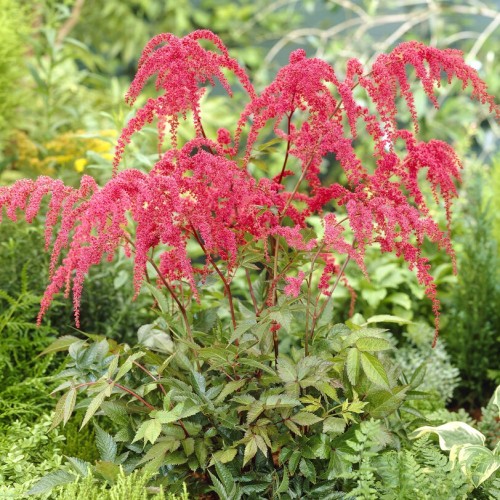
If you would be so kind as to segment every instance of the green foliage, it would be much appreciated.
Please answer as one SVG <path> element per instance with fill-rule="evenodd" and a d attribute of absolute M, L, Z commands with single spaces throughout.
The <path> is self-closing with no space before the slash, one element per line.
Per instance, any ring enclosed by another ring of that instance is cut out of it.
<path fill-rule="evenodd" d="M 75 406 L 86 410 L 83 425 L 95 415 L 106 415 L 112 426 L 109 433 L 96 426 L 97 445 L 102 456 L 94 468 L 101 477 L 115 478 L 121 466 L 127 471 L 143 469 L 156 475 L 155 483 L 174 490 L 185 480 L 193 494 L 206 492 L 211 486 L 223 499 L 256 494 L 272 497 L 279 494 L 298 495 L 319 495 L 322 490 L 343 487 L 339 477 L 364 457 L 373 454 L 371 443 L 356 454 L 347 448 L 354 435 L 360 442 L 366 419 L 394 417 L 406 398 L 412 399 L 412 386 L 401 384 L 396 366 L 385 353 L 392 348 L 381 329 L 351 325 L 321 326 L 308 356 L 296 348 L 275 360 L 255 340 L 253 330 L 262 328 L 263 318 L 245 331 L 235 332 L 239 337 L 239 345 L 227 345 L 232 332 L 219 329 L 217 321 L 199 322 L 194 344 L 178 339 L 179 324 L 161 321 L 141 335 L 143 343 L 132 348 L 96 337 L 86 340 L 68 336 L 60 339 L 48 351 L 68 349 L 70 358 L 59 389 L 64 391 L 56 407 L 54 423 L 67 422 Z M 376 450 L 399 442 L 381 422 L 375 422 Z M 209 482 L 199 482 L 200 472 Z"/>
<path fill-rule="evenodd" d="M 498 334 L 500 330 L 500 292 L 498 244 L 491 236 L 493 227 L 488 204 L 483 204 L 484 185 L 487 181 L 481 173 L 474 169 L 470 174 L 462 210 L 463 232 L 460 239 L 460 246 L 458 254 L 458 285 L 454 287 L 446 303 L 448 318 L 443 334 L 455 365 L 459 368 L 462 381 L 455 397 L 459 404 L 478 408 L 484 403 L 480 395 L 492 393 L 495 386 L 492 380 L 488 381 L 488 372 L 497 369 L 500 356 L 500 346 Z"/>
<path fill-rule="evenodd" d="M 437 400 L 433 404 L 431 394 L 423 401 L 418 404 L 427 406 L 427 410 L 431 409 L 428 405 L 436 405 L 442 407 L 452 399 L 453 393 L 460 382 L 459 370 L 453 366 L 449 355 L 446 349 L 446 342 L 440 338 L 436 347 L 432 349 L 432 339 L 434 335 L 434 329 L 427 324 L 417 323 L 408 326 L 407 331 L 404 335 L 407 341 L 399 348 L 394 351 L 395 358 L 404 373 L 409 375 L 415 373 L 418 368 L 425 370 L 425 375 L 419 389 L 435 395 Z"/>
<path fill-rule="evenodd" d="M 23 88 L 20 84 L 21 80 L 26 77 L 27 72 L 23 65 L 24 51 L 24 37 L 29 31 L 29 20 L 27 9 L 15 0 L 0 0 L 0 151 L 11 134 L 15 123 L 18 118 L 17 109 L 25 96 Z M 5 166 L 3 160 L 0 164 L 0 173 Z"/>
<path fill-rule="evenodd" d="M 47 413 L 36 423 L 32 424 L 19 420 L 0 424 L 0 498 L 19 498 L 38 480 L 43 476 L 62 466 L 63 458 L 64 435 L 57 429 L 51 430 L 51 416 Z"/>
<path fill-rule="evenodd" d="M 3 348 L 18 352 L 17 356 L 21 356 L 22 349 L 20 345 L 24 341 L 28 350 L 26 357 L 32 361 L 50 340 L 43 343 L 40 338 L 59 331 L 66 331 L 71 325 L 71 304 L 66 301 L 59 303 L 48 316 L 52 329 L 45 326 L 38 328 L 34 324 L 38 313 L 41 295 L 48 280 L 47 270 L 50 256 L 44 250 L 43 228 L 36 223 L 30 226 L 22 222 L 3 221 L 0 227 L 0 277 L 1 289 L 23 304 L 15 306 L 20 310 L 4 307 L 0 314 L 8 314 L 11 319 L 6 327 L 10 330 L 11 340 L 9 345 L 3 344 L 0 348 L 0 356 Z M 94 270 L 83 293 L 81 326 L 82 330 L 106 335 L 128 341 L 134 338 L 138 327 L 152 318 L 152 311 L 142 296 L 132 303 L 133 290 L 129 279 L 131 274 L 130 263 L 124 258 L 118 258 L 113 265 L 108 264 L 100 266 Z M 19 334 L 12 329 L 22 322 L 25 334 Z M 20 281 L 21 274 L 23 278 L 24 291 L 19 295 Z M 30 371 L 22 371 L 19 366 L 19 379 Z M 7 303 L 0 295 L 0 300 L 5 307 Z"/>
<path fill-rule="evenodd" d="M 0 288 L 0 422 L 3 423 L 15 420 L 21 416 L 27 421 L 38 418 L 40 411 L 49 411 L 53 404 L 48 395 L 51 379 L 49 375 L 57 365 L 53 363 L 50 357 L 42 359 L 36 357 L 39 352 L 53 340 L 55 331 L 49 326 L 44 326 L 37 328 L 34 322 L 39 308 L 40 297 L 35 295 L 28 290 L 27 266 L 25 266 L 20 277 L 20 290 L 14 294 L 10 294 Z"/>
<path fill-rule="evenodd" d="M 63 481 L 65 477 L 70 477 L 62 474 L 52 476 L 52 480 L 39 487 L 39 492 L 46 491 L 48 488 L 52 489 L 50 498 L 54 500 L 68 500 L 78 498 L 84 498 L 90 500 L 186 500 L 189 499 L 186 489 L 179 495 L 171 494 L 165 494 L 160 488 L 147 488 L 149 476 L 137 472 L 127 475 L 120 469 L 113 484 L 109 486 L 98 481 L 91 472 L 76 478 L 73 475 L 73 480 L 69 483 L 57 485 L 58 481 Z M 35 486 L 30 494 L 38 494 Z M 54 485 L 53 488 L 50 488 L 51 481 Z"/>

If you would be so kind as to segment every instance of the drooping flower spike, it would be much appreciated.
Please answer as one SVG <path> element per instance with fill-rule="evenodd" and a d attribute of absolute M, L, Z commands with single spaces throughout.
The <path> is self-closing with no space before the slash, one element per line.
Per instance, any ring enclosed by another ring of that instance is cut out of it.
<path fill-rule="evenodd" d="M 135 289 L 138 293 L 146 274 L 147 262 L 155 255 L 157 268 L 161 276 L 157 286 L 175 287 L 180 280 L 188 283 L 196 299 L 198 292 L 195 275 L 205 276 L 213 264 L 222 262 L 228 281 L 240 263 L 241 249 L 253 244 L 270 261 L 269 242 L 282 238 L 292 250 L 315 254 L 320 271 L 319 293 L 329 296 L 331 282 L 343 272 L 336 256 L 347 256 L 364 269 L 365 248 L 377 242 L 383 252 L 392 252 L 403 258 L 416 273 L 433 305 L 438 330 L 439 304 L 428 260 L 422 254 L 422 243 L 427 237 L 454 257 L 449 236 L 451 200 L 457 195 L 455 184 L 460 178 L 461 163 L 450 145 L 438 140 L 420 142 L 416 137 L 418 119 L 406 71 L 411 65 L 429 98 L 437 106 L 435 87 L 440 85 L 442 73 L 472 87 L 472 97 L 489 106 L 498 119 L 500 111 L 475 70 L 467 65 L 457 50 L 440 50 L 415 42 L 401 44 L 389 54 L 378 56 L 372 68 L 366 69 L 355 59 L 348 62 L 345 80 L 339 80 L 331 66 L 316 58 L 308 59 L 302 49 L 291 54 L 289 63 L 260 95 L 256 94 L 244 70 L 230 57 L 221 40 L 208 30 L 200 30 L 181 39 L 166 33 L 153 38 L 145 48 L 126 100 L 133 104 L 149 78 L 156 76 L 156 88 L 163 94 L 146 102 L 124 129 L 118 141 L 114 163 L 115 171 L 132 134 L 154 119 L 158 119 L 160 151 L 166 124 L 170 127 L 171 147 L 148 173 L 133 169 L 118 172 L 102 189 L 86 175 L 77 190 L 49 177 L 19 181 L 9 187 L 0 187 L 0 218 L 5 207 L 8 218 L 16 219 L 18 210 L 24 211 L 29 222 L 38 214 L 44 196 L 51 196 L 46 217 L 46 246 L 52 248 L 49 285 L 43 297 L 39 321 L 59 291 L 72 292 L 77 325 L 83 281 L 91 266 L 112 255 L 122 245 L 133 251 Z M 250 98 L 232 132 L 222 128 L 212 140 L 204 136 L 199 103 L 206 84 L 214 85 L 217 79 L 231 96 L 231 88 L 223 73 L 232 70 Z M 269 168 L 269 177 L 252 178 L 252 149 L 269 123 L 286 146 L 284 164 Z M 297 298 L 306 279 L 303 269 L 277 268 L 278 274 L 268 286 L 274 295 L 279 279 L 284 284 L 284 293 Z M 448 228 L 442 231 L 432 217 L 421 187 L 422 171 L 437 201 L 443 198 L 448 220 Z M 352 144 L 362 124 L 372 140 L 373 155 L 361 160 Z M 399 128 L 396 120 L 398 91 L 405 100 L 413 119 L 415 132 Z M 335 158 L 334 165 L 343 170 L 348 183 L 325 184 L 324 157 Z M 176 134 L 180 118 L 186 119 L 192 113 L 195 138 L 183 145 L 177 145 Z M 306 239 L 304 235 L 309 215 L 322 217 L 324 236 Z M 187 250 L 189 241 L 197 242 L 205 254 L 204 263 L 194 262 Z M 343 222 L 348 222 L 355 241 L 349 241 Z M 207 50 L 201 45 L 203 41 L 212 43 L 216 50 Z M 354 95 L 359 91 L 364 93 L 366 105 Z"/>

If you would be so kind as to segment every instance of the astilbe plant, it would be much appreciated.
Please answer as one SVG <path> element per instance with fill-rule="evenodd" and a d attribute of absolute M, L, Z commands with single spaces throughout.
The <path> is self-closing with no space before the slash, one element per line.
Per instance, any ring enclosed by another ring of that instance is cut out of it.
<path fill-rule="evenodd" d="M 349 61 L 344 79 L 339 78 L 331 66 L 297 49 L 267 88 L 259 93 L 216 35 L 203 29 L 180 39 L 170 34 L 158 35 L 146 47 L 126 99 L 133 104 L 149 78 L 155 77 L 159 97 L 148 99 L 121 133 L 116 150 L 113 177 L 101 188 L 90 176 L 83 176 L 78 189 L 46 176 L 0 188 L 0 207 L 14 221 L 21 209 L 30 222 L 40 213 L 43 197 L 51 196 L 45 217 L 47 250 L 51 248 L 50 281 L 42 300 L 39 323 L 59 292 L 72 293 L 77 326 L 84 278 L 91 267 L 122 249 L 134 262 L 134 283 L 136 295 L 144 285 L 154 296 L 160 312 L 158 321 L 139 330 L 139 346 L 131 348 L 101 340 L 90 344 L 76 337 L 63 336 L 47 352 L 69 349 L 67 379 L 56 390 L 67 390 L 56 405 L 54 425 L 67 422 L 75 407 L 77 391 L 89 393 L 83 425 L 100 409 L 123 428 L 100 439 L 104 460 L 94 468 L 106 478 L 122 464 L 129 471 L 142 464 L 170 486 L 189 479 L 198 490 L 204 481 L 224 499 L 265 491 L 271 497 L 293 490 L 292 498 L 307 498 L 317 480 L 316 493 L 342 487 L 343 478 L 352 478 L 350 456 L 330 452 L 344 445 L 361 420 L 392 416 L 423 378 L 421 369 L 402 385 L 397 370 L 381 353 L 392 347 L 380 329 L 329 324 L 331 297 L 351 259 L 363 270 L 366 247 L 376 245 L 403 258 L 417 275 L 433 305 L 438 335 L 439 304 L 436 288 L 422 246 L 426 237 L 454 257 L 450 239 L 450 210 L 462 164 L 450 146 L 438 140 L 418 141 L 418 119 L 407 68 L 411 66 L 426 95 L 438 106 L 435 90 L 444 74 L 472 87 L 472 97 L 487 105 L 498 119 L 500 112 L 474 69 L 465 64 L 460 51 L 429 48 L 418 42 L 403 43 L 388 55 L 379 55 L 371 69 L 364 69 L 358 60 Z M 216 135 L 207 134 L 202 122 L 202 99 L 207 87 L 219 81 L 231 96 L 230 82 L 237 81 L 249 99 L 232 130 L 219 129 Z M 155 120 L 158 126 L 158 161 L 150 171 L 119 168 L 126 147 L 136 132 Z M 427 184 L 448 215 L 448 226 L 442 230 L 433 218 L 425 193 Z M 409 109 L 414 131 L 402 128 L 398 113 L 399 100 Z M 374 146 L 371 157 L 360 158 L 354 145 L 359 136 Z M 345 176 L 342 182 L 328 182 L 327 160 Z M 264 175 L 257 168 L 268 151 Z M 123 442 L 128 451 L 120 455 L 116 442 Z M 277 164 L 275 147 L 282 148 L 283 157 Z M 385 444 L 396 442 L 384 429 Z M 182 141 L 187 126 L 194 137 Z M 230 462 L 237 481 L 223 464 Z M 208 469 L 213 466 L 221 482 Z"/>
<path fill-rule="evenodd" d="M 280 70 L 274 82 L 257 95 L 245 72 L 228 54 L 221 40 L 208 30 L 199 30 L 181 39 L 167 33 L 155 37 L 147 44 L 139 63 L 139 69 L 127 95 L 127 101 L 133 104 L 149 78 L 155 77 L 160 96 L 149 99 L 124 129 L 117 143 L 114 177 L 101 188 L 90 176 L 83 176 L 78 190 L 48 177 L 21 181 L 0 190 L 0 205 L 11 219 L 16 219 L 18 210 L 25 211 L 28 222 L 33 220 L 45 195 L 51 196 L 46 222 L 46 247 L 52 246 L 51 279 L 42 301 L 39 322 L 59 291 L 72 292 L 77 326 L 83 281 L 90 267 L 113 255 L 121 245 L 134 254 L 136 293 L 142 287 L 149 260 L 158 273 L 158 286 L 166 288 L 177 304 L 189 330 L 189 322 L 181 294 L 182 282 L 187 283 L 194 298 L 199 299 L 195 275 L 206 276 L 213 268 L 223 281 L 235 327 L 236 323 L 230 286 L 242 249 L 252 245 L 262 251 L 262 265 L 268 269 L 266 305 L 254 304 L 257 312 L 276 302 L 279 286 L 286 280 L 285 294 L 297 297 L 304 281 L 311 297 L 314 273 L 320 271 L 319 294 L 328 300 L 335 277 L 340 275 L 339 256 L 354 260 L 362 269 L 366 246 L 379 243 L 382 252 L 393 252 L 402 257 L 416 273 L 433 304 L 438 329 L 439 304 L 428 261 L 421 251 L 423 238 L 428 238 L 453 256 L 448 229 L 443 232 L 434 221 L 418 181 L 422 170 L 435 196 L 443 198 L 448 220 L 461 165 L 451 146 L 440 141 L 419 142 L 412 131 L 399 128 L 397 104 L 399 92 L 410 111 L 416 133 L 419 121 L 406 67 L 414 67 L 416 77 L 435 106 L 439 105 L 435 92 L 444 74 L 472 87 L 472 97 L 488 105 L 498 118 L 499 110 L 474 69 L 464 63 L 461 53 L 454 49 L 440 50 L 413 41 L 401 44 L 389 54 L 380 55 L 368 71 L 355 59 L 349 60 L 345 77 L 342 81 L 329 64 L 316 58 L 308 58 L 302 49 L 291 53 L 289 65 Z M 222 70 L 232 71 L 250 99 L 233 131 L 220 129 L 216 138 L 208 139 L 202 127 L 200 103 L 207 83 L 214 86 L 217 79 L 231 96 L 231 88 Z M 157 117 L 160 159 L 147 174 L 135 169 L 117 170 L 125 148 L 132 135 Z M 286 144 L 283 164 L 273 177 L 255 178 L 251 175 L 253 147 L 268 123 L 273 124 L 274 134 Z M 293 264 L 279 265 L 282 246 L 311 254 L 311 270 L 294 275 Z M 331 154 L 346 174 L 347 185 L 322 183 L 322 161 Z M 366 165 L 371 159 L 360 159 L 353 146 L 361 121 L 373 142 L 374 169 Z M 321 215 L 325 235 L 307 239 L 303 237 L 310 215 Z M 200 270 L 186 250 L 189 240 L 197 241 L 205 254 L 205 263 Z M 195 138 L 182 145 L 177 141 L 179 122 L 191 119 Z M 322 299 L 318 296 L 313 310 L 307 312 L 311 319 L 306 335 L 312 335 Z M 161 153 L 167 127 L 170 132 L 170 149 Z M 361 87 L 367 92 L 363 100 L 355 98 L 354 88 Z M 349 224 L 353 238 L 349 243 L 344 225 Z M 201 41 L 213 42 L 214 50 L 203 48 Z M 135 236 L 130 228 L 128 214 L 135 224 Z M 157 248 L 158 260 L 150 257 Z M 59 218 L 61 226 L 53 236 Z"/>

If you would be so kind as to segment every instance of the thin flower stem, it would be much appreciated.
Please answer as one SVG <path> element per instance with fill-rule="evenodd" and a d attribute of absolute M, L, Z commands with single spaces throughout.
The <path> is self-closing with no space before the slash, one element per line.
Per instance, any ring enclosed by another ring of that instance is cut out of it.
<path fill-rule="evenodd" d="M 192 342 L 194 341 L 190 325 L 185 307 L 184 307 L 170 285 L 168 283 L 158 267 L 155 262 L 153 258 L 148 256 L 147 259 L 154 269 L 162 283 L 167 289 L 174 300 L 178 306 L 184 321 L 188 338 Z M 124 234 L 124 238 L 132 247 L 135 251 L 135 245 L 131 239 L 131 238 Z"/>
<path fill-rule="evenodd" d="M 189 224 L 191 227 L 193 235 L 200 246 L 206 257 L 210 263 L 221 279 L 223 283 L 229 303 L 230 311 L 233 326 L 235 329 L 237 325 L 235 315 L 232 293 L 229 284 L 217 265 L 212 258 L 208 253 L 196 230 L 190 222 Z"/>
<path fill-rule="evenodd" d="M 332 296 L 336 288 L 337 287 L 351 257 L 348 254 L 340 270 L 336 280 L 330 291 L 328 296 L 321 307 L 318 313 L 315 312 L 313 316 L 313 321 L 311 329 L 311 333 L 310 338 L 312 339 L 314 335 L 314 331 L 318 320 L 322 315 Z"/>
<path fill-rule="evenodd" d="M 291 121 L 294 111 L 293 111 L 288 115 L 287 132 L 288 138 L 285 156 L 282 168 L 280 175 L 278 179 L 278 183 L 281 184 L 284 174 L 289 156 L 289 152 L 291 144 L 290 138 L 291 126 Z M 292 97 L 292 103 L 293 101 L 293 95 Z"/>
<path fill-rule="evenodd" d="M 258 307 L 253 287 L 251 280 L 250 273 L 248 269 L 245 269 L 245 272 L 251 298 L 256 315 L 257 317 L 259 314 Z"/>

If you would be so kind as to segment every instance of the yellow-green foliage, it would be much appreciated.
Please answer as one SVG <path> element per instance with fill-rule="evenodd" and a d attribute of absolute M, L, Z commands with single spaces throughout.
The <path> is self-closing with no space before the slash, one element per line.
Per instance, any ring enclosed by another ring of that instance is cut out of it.
<path fill-rule="evenodd" d="M 6 424 L 0 424 L 0 498 L 19 498 L 36 482 L 43 476 L 61 467 L 63 461 L 62 446 L 64 439 L 60 430 L 56 429 L 49 432 L 51 425 L 51 416 L 47 414 L 42 416 L 41 420 L 35 424 L 29 424 L 21 420 Z"/>
<path fill-rule="evenodd" d="M 493 162 L 491 173 L 491 183 L 490 185 L 492 190 L 491 197 L 491 208 L 490 212 L 492 215 L 493 233 L 498 246 L 500 246 L 500 154 L 497 154 Z"/>
<path fill-rule="evenodd" d="M 60 488 L 52 493 L 53 500 L 70 500 L 83 498 L 88 500 L 188 500 L 188 494 L 184 485 L 184 491 L 181 495 L 165 494 L 159 489 L 151 492 L 147 487 L 149 477 L 136 472 L 126 476 L 122 471 L 113 485 L 109 487 L 104 483 L 97 481 L 91 474 L 74 482 Z"/>
<path fill-rule="evenodd" d="M 24 8 L 19 0 L 0 0 L 0 148 L 12 131 L 13 122 L 16 117 L 16 108 L 22 99 L 20 80 L 26 70 L 23 61 L 23 36 L 28 32 L 28 18 Z"/>

